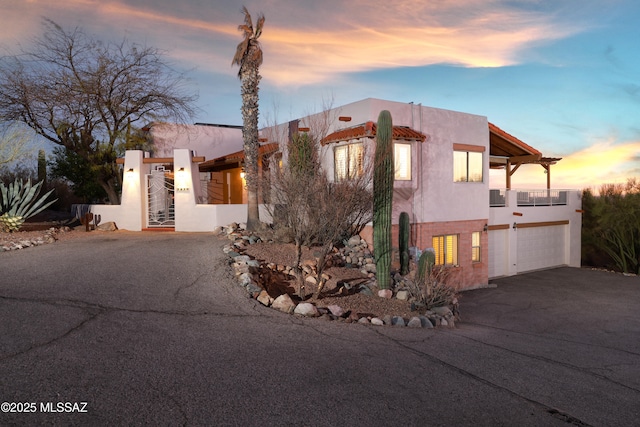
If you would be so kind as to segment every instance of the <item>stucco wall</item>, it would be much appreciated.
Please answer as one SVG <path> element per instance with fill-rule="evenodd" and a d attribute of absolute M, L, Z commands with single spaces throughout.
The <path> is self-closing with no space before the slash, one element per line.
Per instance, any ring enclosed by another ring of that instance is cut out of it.
<path fill-rule="evenodd" d="M 213 125 L 183 125 L 162 123 L 158 123 L 153 125 L 150 131 L 158 151 L 155 157 L 172 157 L 174 149 L 186 149 L 195 151 L 197 156 L 203 156 L 208 160 L 229 154 L 243 149 L 242 130 L 238 128 Z"/>
<path fill-rule="evenodd" d="M 330 123 L 327 133 L 361 124 L 370 121 L 376 122 L 380 111 L 390 110 L 394 126 L 407 126 L 428 135 L 427 142 L 412 142 L 412 183 L 396 182 L 393 222 L 397 223 L 401 211 L 409 212 L 413 222 L 460 221 L 488 218 L 489 212 L 488 200 L 489 190 L 489 135 L 487 117 L 417 105 L 370 98 L 337 108 L 328 113 L 318 114 L 301 119 L 300 126 L 309 127 L 313 130 L 321 127 L 313 124 L 329 119 Z M 483 183 L 453 183 L 453 158 L 454 144 L 463 144 L 483 147 L 485 151 L 483 155 Z M 323 166 L 330 176 L 334 176 L 334 165 L 333 148 L 338 144 L 332 144 L 323 148 L 322 153 Z M 369 155 L 373 155 L 375 148 L 374 139 L 363 139 Z M 351 122 L 339 122 L 338 116 L 351 116 Z"/>

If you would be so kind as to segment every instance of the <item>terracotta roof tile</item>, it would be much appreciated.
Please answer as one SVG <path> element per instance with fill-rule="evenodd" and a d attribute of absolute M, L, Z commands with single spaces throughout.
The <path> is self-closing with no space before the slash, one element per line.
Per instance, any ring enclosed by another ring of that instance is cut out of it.
<path fill-rule="evenodd" d="M 329 135 L 322 140 L 322 145 L 363 138 L 375 138 L 377 127 L 374 122 L 369 121 L 369 122 L 348 128 L 339 130 Z M 393 140 L 412 140 L 424 142 L 427 136 L 422 133 L 405 126 L 393 126 Z"/>

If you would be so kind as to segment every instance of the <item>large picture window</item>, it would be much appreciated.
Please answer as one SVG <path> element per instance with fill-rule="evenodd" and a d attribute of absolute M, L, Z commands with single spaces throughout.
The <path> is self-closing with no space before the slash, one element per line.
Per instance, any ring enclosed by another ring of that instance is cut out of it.
<path fill-rule="evenodd" d="M 442 235 L 432 237 L 432 243 L 435 253 L 435 264 L 449 266 L 458 265 L 458 235 Z"/>
<path fill-rule="evenodd" d="M 483 152 L 467 151 L 454 151 L 454 182 L 483 182 Z"/>
<path fill-rule="evenodd" d="M 364 148 L 362 143 L 358 143 L 356 144 L 351 144 L 335 147 L 334 154 L 335 176 L 336 181 L 358 177 L 362 175 L 364 170 Z"/>

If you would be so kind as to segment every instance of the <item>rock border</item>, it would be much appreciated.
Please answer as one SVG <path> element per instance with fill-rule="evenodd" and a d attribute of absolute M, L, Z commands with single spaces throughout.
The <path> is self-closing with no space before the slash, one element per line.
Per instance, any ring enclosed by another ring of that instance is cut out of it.
<path fill-rule="evenodd" d="M 18 239 L 5 242 L 2 242 L 0 246 L 0 252 L 7 251 L 17 250 L 56 242 L 58 239 L 58 234 L 72 231 L 69 227 L 65 226 L 60 228 L 52 227 L 47 230 L 44 230 L 40 236 L 23 239 Z M 15 235 L 18 236 L 19 232 Z"/>
<path fill-rule="evenodd" d="M 295 303 L 288 294 L 283 294 L 275 298 L 271 297 L 268 293 L 260 284 L 260 272 L 266 269 L 290 274 L 292 267 L 278 265 L 271 263 L 263 263 L 245 254 L 244 247 L 263 241 L 258 235 L 246 231 L 245 224 L 232 223 L 224 227 L 218 227 L 213 231 L 214 235 L 224 236 L 232 241 L 223 247 L 223 252 L 229 256 L 236 280 L 247 292 L 249 296 L 267 307 L 289 314 L 305 317 L 318 318 L 331 321 L 335 320 L 349 323 L 368 324 L 378 326 L 421 328 L 431 329 L 435 327 L 455 327 L 455 315 L 449 307 L 437 307 L 426 311 L 424 315 L 417 315 L 410 318 L 387 315 L 382 318 L 360 315 L 356 313 L 345 312 L 340 306 L 334 304 L 326 307 L 320 307 L 308 302 Z M 340 252 L 340 256 L 347 266 L 358 268 L 372 280 L 375 280 L 375 266 L 372 262 L 372 256 L 359 237 L 348 241 L 344 249 Z M 402 299 L 408 299 L 408 291 L 401 289 L 396 292 L 395 298 Z M 358 291 L 373 294 L 370 288 L 366 284 Z M 308 278 L 313 278 L 311 269 L 306 272 Z"/>

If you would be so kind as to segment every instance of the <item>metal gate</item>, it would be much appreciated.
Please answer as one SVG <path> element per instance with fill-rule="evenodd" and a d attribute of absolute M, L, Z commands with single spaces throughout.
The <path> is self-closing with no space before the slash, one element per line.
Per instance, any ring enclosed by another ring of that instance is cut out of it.
<path fill-rule="evenodd" d="M 169 228 L 175 227 L 174 181 L 173 173 L 160 168 L 152 170 L 151 174 L 147 175 L 147 227 L 152 228 L 156 227 Z"/>

